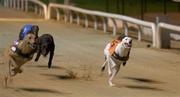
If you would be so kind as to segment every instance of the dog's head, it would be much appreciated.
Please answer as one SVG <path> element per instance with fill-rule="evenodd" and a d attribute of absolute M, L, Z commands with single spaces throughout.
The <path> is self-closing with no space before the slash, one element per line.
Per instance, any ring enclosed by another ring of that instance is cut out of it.
<path fill-rule="evenodd" d="M 37 25 L 33 25 L 31 29 L 32 33 L 34 33 L 36 36 L 37 38 L 38 36 L 39 27 Z"/>
<path fill-rule="evenodd" d="M 121 40 L 123 41 L 121 41 L 123 46 L 126 48 L 131 48 L 132 46 L 132 38 L 126 36 Z"/>
<path fill-rule="evenodd" d="M 28 33 L 30 34 L 27 34 L 23 40 L 25 42 L 29 45 L 31 46 L 29 47 L 35 48 L 36 46 L 36 35 L 32 33 Z"/>
<path fill-rule="evenodd" d="M 50 48 L 48 43 L 43 43 L 41 46 L 41 51 L 42 55 L 46 57 L 50 50 Z"/>

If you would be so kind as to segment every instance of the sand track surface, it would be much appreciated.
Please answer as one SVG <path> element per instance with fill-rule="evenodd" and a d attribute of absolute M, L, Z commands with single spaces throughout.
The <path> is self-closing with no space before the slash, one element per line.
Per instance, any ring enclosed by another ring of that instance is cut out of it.
<path fill-rule="evenodd" d="M 134 39 L 133 42 L 133 47 L 130 56 L 130 58 L 125 67 L 121 67 L 121 69 L 117 76 L 115 77 L 114 82 L 118 85 L 115 87 L 109 87 L 107 83 L 107 70 L 103 73 L 100 72 L 100 65 L 104 62 L 103 50 L 105 46 L 109 41 L 113 39 L 112 35 L 105 34 L 101 31 L 95 31 L 97 30 L 83 28 L 79 26 L 66 24 L 63 22 L 45 21 L 43 22 L 0 22 L 0 82 L 2 83 L 4 75 L 6 71 L 7 65 L 3 63 L 4 59 L 3 54 L 4 49 L 10 44 L 11 44 L 13 40 L 17 39 L 20 29 L 23 25 L 28 23 L 35 24 L 39 25 L 40 30 L 39 33 L 40 35 L 46 33 L 52 34 L 54 36 L 55 44 L 56 44 L 55 55 L 51 69 L 47 69 L 47 62 L 48 58 L 41 57 L 38 62 L 31 61 L 23 66 L 23 73 L 18 75 L 13 79 L 12 83 L 9 84 L 9 88 L 5 88 L 0 84 L 0 97 L 180 97 L 180 53 L 175 53 L 171 51 L 167 50 L 158 50 L 150 48 L 146 48 L 147 43 L 143 42 L 139 42 Z"/>

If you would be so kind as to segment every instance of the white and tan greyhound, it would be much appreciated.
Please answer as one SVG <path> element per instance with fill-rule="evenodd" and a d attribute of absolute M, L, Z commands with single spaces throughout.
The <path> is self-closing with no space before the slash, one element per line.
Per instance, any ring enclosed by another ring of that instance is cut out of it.
<path fill-rule="evenodd" d="M 32 59 L 35 52 L 36 44 L 35 39 L 36 41 L 36 36 L 34 34 L 30 33 L 28 34 L 27 34 L 23 40 L 20 40 L 18 44 L 14 45 L 14 44 L 9 47 L 8 48 L 4 53 L 5 55 L 5 59 L 6 57 L 5 61 L 9 68 L 7 69 L 9 69 L 6 76 L 5 77 L 5 86 L 7 86 L 8 79 L 10 79 L 16 75 L 17 74 L 22 72 L 21 67 L 23 65 L 27 62 L 31 60 Z"/>
<path fill-rule="evenodd" d="M 120 68 L 120 67 L 122 63 L 124 67 L 126 63 L 126 62 L 129 58 L 130 51 L 132 46 L 132 38 L 125 36 L 123 37 L 119 37 L 111 42 L 107 44 L 104 50 L 105 60 L 104 64 L 100 67 L 102 67 L 101 71 L 104 71 L 106 64 L 108 65 L 108 71 L 109 77 L 108 82 L 110 86 L 114 86 L 116 85 L 112 83 L 112 81 L 115 76 L 118 72 Z"/>

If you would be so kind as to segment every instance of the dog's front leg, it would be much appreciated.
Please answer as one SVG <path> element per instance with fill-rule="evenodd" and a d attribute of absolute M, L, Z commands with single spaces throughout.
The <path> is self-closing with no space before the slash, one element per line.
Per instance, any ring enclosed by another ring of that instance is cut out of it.
<path fill-rule="evenodd" d="M 112 83 L 113 78 L 114 78 L 118 71 L 117 70 L 113 68 L 112 71 L 112 73 L 109 78 L 109 84 L 110 86 L 114 86 L 116 85 Z"/>
<path fill-rule="evenodd" d="M 36 56 L 35 61 L 36 63 L 39 59 L 39 58 L 41 55 L 40 51 L 38 51 Z"/>
<path fill-rule="evenodd" d="M 112 81 L 115 76 L 119 70 L 120 65 L 119 67 L 112 58 L 109 58 L 109 63 L 111 67 L 111 74 L 109 76 L 109 80 L 108 81 L 110 86 L 114 86 L 116 85 L 112 83 Z"/>
<path fill-rule="evenodd" d="M 48 64 L 48 68 L 52 67 L 51 66 L 54 54 L 54 47 L 50 52 Z"/>

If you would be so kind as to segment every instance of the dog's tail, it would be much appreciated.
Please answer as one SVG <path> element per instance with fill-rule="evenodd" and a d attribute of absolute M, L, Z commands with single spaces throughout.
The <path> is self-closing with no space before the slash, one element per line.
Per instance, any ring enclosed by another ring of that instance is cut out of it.
<path fill-rule="evenodd" d="M 103 72 L 105 70 L 105 66 L 101 68 L 101 72 Z"/>
<path fill-rule="evenodd" d="M 105 61 L 101 67 L 101 71 L 102 73 L 105 69 L 106 63 L 107 63 L 107 59 L 105 57 Z"/>

